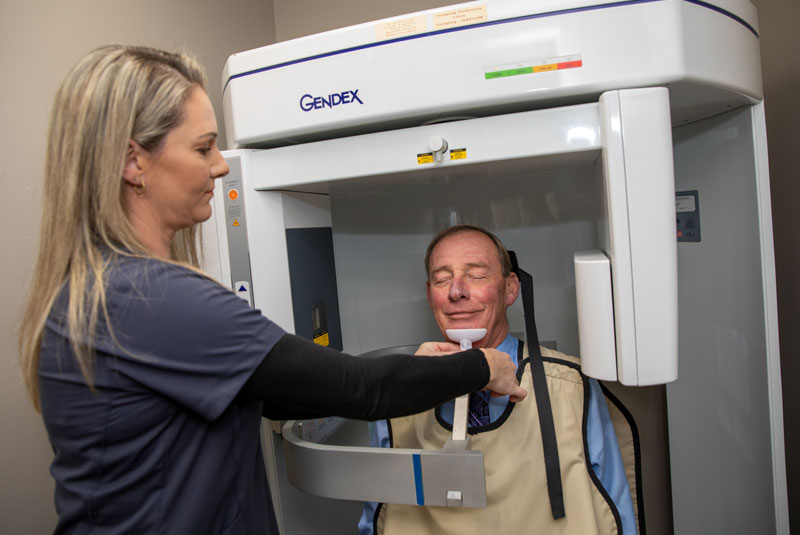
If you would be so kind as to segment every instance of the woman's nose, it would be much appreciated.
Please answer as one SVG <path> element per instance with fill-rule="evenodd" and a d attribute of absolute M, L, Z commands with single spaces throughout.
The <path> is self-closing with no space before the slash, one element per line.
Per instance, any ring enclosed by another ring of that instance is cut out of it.
<path fill-rule="evenodd" d="M 230 169 L 227 163 L 219 150 L 217 150 L 218 161 L 214 163 L 211 170 L 212 172 L 212 178 L 216 179 L 225 176 L 229 173 Z"/>

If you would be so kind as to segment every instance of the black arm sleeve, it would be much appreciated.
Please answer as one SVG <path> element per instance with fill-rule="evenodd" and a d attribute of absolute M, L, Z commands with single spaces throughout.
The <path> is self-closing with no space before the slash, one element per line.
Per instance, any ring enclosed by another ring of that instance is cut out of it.
<path fill-rule="evenodd" d="M 326 348 L 294 335 L 286 334 L 265 357 L 241 391 L 242 397 L 264 401 L 264 415 L 272 419 L 310 418 L 325 416 L 339 416 L 364 420 L 373 420 L 402 416 L 427 410 L 457 396 L 481 389 L 488 383 L 490 372 L 488 364 L 480 350 L 474 349 L 440 357 L 393 355 L 378 357 L 357 357 Z"/>

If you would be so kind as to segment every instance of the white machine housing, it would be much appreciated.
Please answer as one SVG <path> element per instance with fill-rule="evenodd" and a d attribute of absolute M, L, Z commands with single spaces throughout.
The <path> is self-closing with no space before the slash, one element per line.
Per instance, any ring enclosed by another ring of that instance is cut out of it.
<path fill-rule="evenodd" d="M 285 253 L 287 228 L 332 226 L 344 346 L 349 353 L 411 343 L 410 334 L 423 331 L 416 281 L 405 280 L 424 239 L 446 225 L 464 222 L 483 224 L 517 247 L 521 265 L 546 261 L 541 270 L 531 269 L 539 296 L 574 295 L 575 311 L 545 311 L 544 329 L 561 334 L 547 316 L 575 324 L 585 373 L 629 385 L 667 384 L 675 532 L 788 532 L 772 233 L 756 9 L 746 0 L 541 0 L 488 0 L 435 9 L 287 41 L 230 56 L 223 72 L 225 125 L 230 159 L 239 161 L 247 226 L 245 259 L 253 271 L 244 297 L 284 329 L 294 331 L 290 269 Z M 699 189 L 706 202 L 705 220 L 724 221 L 727 227 L 705 226 L 704 233 L 721 233 L 700 248 L 688 243 L 682 257 L 676 249 L 675 189 Z M 229 189 L 224 185 L 214 205 L 219 254 L 210 253 L 223 281 L 232 283 L 224 202 Z M 735 265 L 730 256 L 746 249 L 719 237 L 741 223 L 751 261 Z M 288 500 L 277 486 L 279 450 L 266 455 L 275 503 Z M 726 274 L 712 295 L 704 295 L 703 270 Z M 562 265 L 568 256 L 574 271 L 551 287 L 548 269 Z M 744 305 L 728 297 L 743 285 L 755 288 Z M 741 434 L 740 420 L 765 432 Z M 387 333 L 377 322 L 410 326 Z M 374 225 L 384 231 L 380 241 L 368 239 Z M 736 357 L 732 369 L 719 364 L 728 353 Z M 734 472 L 749 484 L 725 483 Z M 740 191 L 735 205 L 720 200 Z M 746 399 L 731 403 L 732 390 Z M 559 349 L 579 353 L 569 343 Z M 385 294 L 386 306 L 373 306 Z M 274 437 L 264 436 L 269 451 Z"/>
<path fill-rule="evenodd" d="M 511 111 L 593 101 L 606 90 L 660 86 L 670 88 L 672 124 L 680 124 L 761 100 L 762 92 L 756 11 L 747 0 L 713 0 L 706 2 L 679 0 L 613 1 L 599 0 L 542 0 L 534 3 L 516 0 L 487 1 L 462 4 L 340 29 L 230 55 L 223 72 L 225 125 L 229 147 L 265 147 L 458 117 L 491 115 Z M 357 91 L 358 100 L 304 112 L 301 106 L 309 102 L 303 96 L 326 97 Z M 513 75 L 517 69 L 535 68 L 538 72 Z"/>

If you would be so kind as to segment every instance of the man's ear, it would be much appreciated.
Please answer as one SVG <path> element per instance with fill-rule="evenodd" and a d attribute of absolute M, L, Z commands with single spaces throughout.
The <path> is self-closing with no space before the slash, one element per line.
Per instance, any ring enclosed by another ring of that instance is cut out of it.
<path fill-rule="evenodd" d="M 518 278 L 515 273 L 510 273 L 508 277 L 506 277 L 506 306 L 510 306 L 515 302 L 519 295 L 520 289 L 520 283 Z"/>
<path fill-rule="evenodd" d="M 143 165 L 146 152 L 140 145 L 133 140 L 129 140 L 128 150 L 127 148 L 125 163 L 123 169 L 123 180 L 132 186 L 142 186 L 142 177 L 144 172 Z"/>

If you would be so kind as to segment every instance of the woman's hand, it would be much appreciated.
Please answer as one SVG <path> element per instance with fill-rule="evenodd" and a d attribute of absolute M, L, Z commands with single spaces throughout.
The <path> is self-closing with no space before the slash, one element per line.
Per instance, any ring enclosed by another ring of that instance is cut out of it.
<path fill-rule="evenodd" d="M 520 387 L 516 377 L 516 366 L 506 353 L 490 348 L 480 348 L 490 368 L 490 379 L 484 389 L 492 390 L 492 395 L 497 396 L 509 395 L 511 402 L 520 402 L 527 396 L 527 392 L 524 388 Z M 441 356 L 461 351 L 459 345 L 451 342 L 424 342 L 416 351 L 415 355 L 430 356 Z"/>
<path fill-rule="evenodd" d="M 490 379 L 485 388 L 491 390 L 493 394 L 498 396 L 509 395 L 511 402 L 518 402 L 522 400 L 527 396 L 527 392 L 524 388 L 520 387 L 516 377 L 516 367 L 507 354 L 491 348 L 481 348 L 488 363 L 490 368 Z"/>
<path fill-rule="evenodd" d="M 439 356 L 451 354 L 460 351 L 460 345 L 450 342 L 426 342 L 421 344 L 415 354 L 419 356 Z"/>

